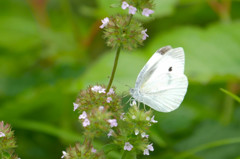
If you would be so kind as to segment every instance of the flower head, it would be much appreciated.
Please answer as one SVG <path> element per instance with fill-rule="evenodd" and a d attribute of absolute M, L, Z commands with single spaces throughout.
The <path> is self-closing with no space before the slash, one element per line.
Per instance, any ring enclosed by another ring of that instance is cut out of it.
<path fill-rule="evenodd" d="M 138 9 L 130 5 L 129 8 L 129 14 L 130 14 L 134 15 L 136 12 L 137 10 Z"/>
<path fill-rule="evenodd" d="M 144 8 L 142 12 L 142 16 L 143 14 L 144 16 L 149 17 L 149 15 L 154 13 L 154 11 L 150 9 L 146 8 Z"/>
<path fill-rule="evenodd" d="M 84 127 L 88 127 L 86 126 L 90 125 L 90 123 L 89 119 L 85 118 L 82 124 L 83 126 Z"/>
<path fill-rule="evenodd" d="M 150 37 L 146 34 L 147 30 L 146 28 L 145 30 L 141 31 L 142 36 L 143 34 L 142 40 L 146 40 L 147 37 Z"/>
<path fill-rule="evenodd" d="M 117 127 L 118 124 L 116 119 L 109 119 L 108 122 L 110 123 L 110 127 Z"/>
<path fill-rule="evenodd" d="M 108 134 L 107 135 L 109 139 L 110 135 L 111 137 L 114 132 L 111 128 Z"/>
<path fill-rule="evenodd" d="M 79 104 L 75 103 L 73 103 L 74 108 L 74 112 L 79 106 Z"/>
<path fill-rule="evenodd" d="M 6 135 L 2 132 L 0 132 L 0 137 L 5 137 Z"/>
<path fill-rule="evenodd" d="M 100 27 L 102 30 L 106 25 L 107 27 L 107 25 L 109 22 L 109 18 L 107 17 L 105 18 L 102 20 L 101 19 L 102 25 Z"/>
<path fill-rule="evenodd" d="M 79 119 L 86 119 L 87 118 L 87 114 L 84 110 L 83 112 L 79 117 Z"/>
<path fill-rule="evenodd" d="M 125 10 L 125 9 L 129 7 L 129 4 L 127 2 L 123 1 L 122 4 L 121 8 Z"/>
<path fill-rule="evenodd" d="M 133 145 L 132 145 L 128 142 L 126 142 L 124 146 L 124 150 L 131 151 L 133 147 Z"/>
<path fill-rule="evenodd" d="M 109 103 L 113 100 L 112 99 L 111 97 L 107 97 L 107 101 L 106 99 L 107 103 Z"/>

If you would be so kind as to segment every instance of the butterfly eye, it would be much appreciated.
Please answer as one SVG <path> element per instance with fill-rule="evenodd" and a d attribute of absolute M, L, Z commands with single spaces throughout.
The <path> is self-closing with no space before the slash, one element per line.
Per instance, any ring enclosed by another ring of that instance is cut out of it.
<path fill-rule="evenodd" d="M 172 71 L 172 67 L 169 67 L 168 71 L 171 72 Z"/>

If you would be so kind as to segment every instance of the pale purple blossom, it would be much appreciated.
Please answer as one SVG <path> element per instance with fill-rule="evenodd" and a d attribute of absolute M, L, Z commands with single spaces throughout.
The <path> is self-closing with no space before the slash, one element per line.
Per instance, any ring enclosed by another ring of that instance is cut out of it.
<path fill-rule="evenodd" d="M 133 145 L 132 145 L 128 142 L 126 142 L 124 146 L 124 150 L 131 151 L 133 147 Z"/>
<path fill-rule="evenodd" d="M 109 22 L 109 18 L 107 17 L 105 18 L 102 20 L 101 19 L 102 25 L 100 27 L 102 30 L 106 25 L 107 27 L 107 25 Z"/>
<path fill-rule="evenodd" d="M 139 134 L 139 130 L 137 129 L 135 129 L 135 135 L 138 135 Z"/>
<path fill-rule="evenodd" d="M 90 89 L 94 92 L 103 93 L 107 93 L 105 91 L 106 89 L 100 86 L 96 85 L 94 86 Z"/>
<path fill-rule="evenodd" d="M 85 118 L 82 124 L 83 126 L 84 127 L 88 127 L 86 126 L 90 125 L 90 123 L 89 119 Z"/>
<path fill-rule="evenodd" d="M 102 87 L 97 85 L 94 86 L 90 89 L 94 92 L 97 92 L 102 89 Z"/>
<path fill-rule="evenodd" d="M 150 136 L 148 135 L 144 132 L 141 133 L 142 138 L 145 138 L 143 137 L 147 138 Z"/>
<path fill-rule="evenodd" d="M 68 157 L 68 154 L 64 151 L 62 151 L 63 155 L 60 157 L 63 158 Z"/>
<path fill-rule="evenodd" d="M 74 112 L 79 106 L 79 104 L 75 103 L 73 103 L 74 108 Z"/>
<path fill-rule="evenodd" d="M 104 106 L 99 106 L 99 110 L 101 111 L 104 110 Z"/>
<path fill-rule="evenodd" d="M 107 101 L 106 99 L 107 103 L 109 103 L 113 100 L 112 99 L 111 97 L 107 97 Z"/>
<path fill-rule="evenodd" d="M 134 115 L 133 114 L 132 119 L 136 119 L 136 116 Z"/>
<path fill-rule="evenodd" d="M 79 117 L 79 119 L 86 119 L 87 118 L 87 114 L 84 110 L 83 112 Z"/>
<path fill-rule="evenodd" d="M 125 113 L 121 113 L 120 119 L 123 120 L 125 120 L 125 116 L 124 118 Z"/>
<path fill-rule="evenodd" d="M 117 127 L 118 124 L 116 119 L 108 119 L 109 124 L 110 122 L 110 127 Z"/>
<path fill-rule="evenodd" d="M 153 151 L 154 151 L 154 149 L 152 145 L 154 144 L 152 143 L 148 145 L 147 148 L 148 150 Z"/>
<path fill-rule="evenodd" d="M 130 106 L 133 106 L 137 104 L 135 100 L 133 100 L 131 104 L 130 102 Z"/>
<path fill-rule="evenodd" d="M 133 16 L 136 12 L 137 10 L 138 9 L 130 5 L 129 8 L 129 14 L 133 14 Z"/>
<path fill-rule="evenodd" d="M 96 148 L 95 150 L 92 146 L 91 152 L 94 153 L 96 153 Z"/>
<path fill-rule="evenodd" d="M 147 149 L 145 149 L 143 153 L 145 155 L 149 155 L 149 150 Z"/>
<path fill-rule="evenodd" d="M 143 34 L 142 40 L 146 40 L 147 37 L 150 37 L 146 34 L 147 30 L 146 28 L 145 30 L 141 31 L 142 36 Z"/>
<path fill-rule="evenodd" d="M 155 117 L 154 115 L 151 119 L 152 124 L 153 123 L 157 123 L 159 121 L 154 120 L 154 116 Z"/>
<path fill-rule="evenodd" d="M 129 4 L 127 2 L 123 1 L 122 3 L 122 7 L 121 5 L 122 9 L 126 10 L 125 9 L 129 7 Z"/>
<path fill-rule="evenodd" d="M 149 15 L 154 13 L 154 11 L 150 9 L 146 8 L 144 8 L 142 12 L 142 16 L 143 14 L 144 16 L 149 17 Z"/>
<path fill-rule="evenodd" d="M 108 134 L 107 135 L 109 139 L 110 135 L 111 137 L 114 132 L 111 128 Z"/>
<path fill-rule="evenodd" d="M 115 93 L 113 89 L 114 88 L 110 88 L 109 93 L 108 91 L 107 95 L 111 95 Z"/>
<path fill-rule="evenodd" d="M 0 137 L 5 137 L 6 135 L 2 132 L 0 132 Z"/>

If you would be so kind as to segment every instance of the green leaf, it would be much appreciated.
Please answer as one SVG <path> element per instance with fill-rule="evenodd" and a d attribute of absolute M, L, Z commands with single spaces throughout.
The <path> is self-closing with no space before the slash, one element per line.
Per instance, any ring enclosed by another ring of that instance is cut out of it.
<path fill-rule="evenodd" d="M 236 95 L 222 88 L 220 88 L 220 90 L 230 96 L 234 99 L 240 103 L 240 97 L 239 97 Z"/>
<path fill-rule="evenodd" d="M 104 151 L 104 154 L 108 154 L 110 152 L 114 150 L 117 150 L 119 147 L 115 144 L 109 144 L 105 145 L 100 149 Z"/>
<path fill-rule="evenodd" d="M 135 151 L 124 151 L 122 156 L 121 159 L 136 159 L 137 157 L 137 155 Z"/>

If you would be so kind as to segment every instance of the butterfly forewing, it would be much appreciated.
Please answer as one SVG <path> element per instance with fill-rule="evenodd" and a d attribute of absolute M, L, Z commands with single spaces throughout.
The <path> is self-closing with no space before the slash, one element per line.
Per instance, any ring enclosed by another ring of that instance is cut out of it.
<path fill-rule="evenodd" d="M 134 97 L 138 100 L 139 98 L 145 104 L 149 106 L 158 111 L 164 112 L 168 112 L 174 110 L 179 107 L 186 93 L 187 88 L 188 84 L 187 78 L 184 74 L 184 52 L 182 48 L 177 48 L 173 49 L 169 47 L 164 47 L 155 52 L 154 54 L 140 72 L 138 76 L 137 81 L 135 86 L 135 90 L 139 91 L 139 96 Z"/>

